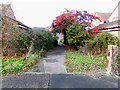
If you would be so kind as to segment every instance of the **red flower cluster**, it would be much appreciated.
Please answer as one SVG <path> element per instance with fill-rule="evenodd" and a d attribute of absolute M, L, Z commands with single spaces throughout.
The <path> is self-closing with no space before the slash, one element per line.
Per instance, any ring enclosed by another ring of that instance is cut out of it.
<path fill-rule="evenodd" d="M 102 29 L 104 27 L 96 27 L 94 28 L 89 30 L 88 32 L 91 37 L 92 32 L 93 33 L 96 33 L 97 34 L 99 29 Z"/>
<path fill-rule="evenodd" d="M 95 19 L 99 19 L 99 18 L 88 13 L 86 12 L 88 11 L 83 11 L 69 10 L 65 9 L 67 10 L 63 12 L 64 13 L 59 16 L 58 15 L 54 21 L 53 19 L 53 22 L 51 26 L 52 30 L 52 31 L 54 34 L 56 33 L 65 32 L 63 31 L 68 29 L 66 28 L 72 24 L 72 22 L 76 22 L 80 24 L 82 24 L 86 27 L 91 27 L 92 20 Z"/>

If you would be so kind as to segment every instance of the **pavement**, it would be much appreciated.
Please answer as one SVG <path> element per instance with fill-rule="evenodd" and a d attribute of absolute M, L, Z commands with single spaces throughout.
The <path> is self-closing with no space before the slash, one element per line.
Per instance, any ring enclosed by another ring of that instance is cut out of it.
<path fill-rule="evenodd" d="M 13 75 L 7 76 L 0 78 L 2 82 L 2 86 L 1 84 L 0 88 L 3 88 L 3 90 L 6 88 L 8 88 L 7 90 L 9 90 L 9 88 L 11 88 L 15 90 L 17 90 L 14 88 L 28 88 L 28 90 L 31 88 L 33 88 L 33 90 L 39 90 L 41 88 L 46 88 L 50 90 L 52 90 L 54 88 L 106 88 L 105 90 L 108 88 L 111 89 L 115 90 L 116 87 L 116 90 L 117 90 L 118 86 L 120 89 L 120 81 L 119 77 L 114 76 L 110 76 L 104 73 L 88 74 L 82 74 L 84 73 L 76 74 L 68 74 L 64 65 L 64 55 L 66 51 L 66 47 L 62 46 L 58 48 L 57 49 L 52 51 L 48 53 L 47 54 L 46 56 L 39 60 L 39 62 L 35 65 L 33 69 L 26 72 L 21 73 L 18 75 Z M 25 89 L 21 89 L 23 90 Z"/>
<path fill-rule="evenodd" d="M 42 58 L 44 59 L 44 68 L 46 73 L 58 74 L 61 73 L 66 73 L 66 69 L 64 65 L 64 56 L 66 51 L 66 47 L 62 46 L 57 49 L 53 51 L 55 52 L 51 52 L 47 53 L 46 57 Z"/>
<path fill-rule="evenodd" d="M 54 88 L 109 88 L 109 90 L 113 88 L 115 89 L 115 88 L 117 89 L 118 88 L 120 83 L 118 83 L 118 78 L 114 76 L 108 76 L 105 74 L 87 75 L 89 74 L 46 74 L 48 73 L 44 74 L 40 73 L 36 72 L 38 73 L 26 73 L 18 75 L 14 75 L 8 76 L 3 78 L 2 83 L 2 88 L 14 88 L 12 89 L 17 88 L 46 88 L 50 90 Z"/>

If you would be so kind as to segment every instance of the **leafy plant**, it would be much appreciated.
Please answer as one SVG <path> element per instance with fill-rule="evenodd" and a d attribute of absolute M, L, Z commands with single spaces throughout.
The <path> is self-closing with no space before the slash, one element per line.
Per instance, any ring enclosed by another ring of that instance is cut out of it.
<path fill-rule="evenodd" d="M 93 51 L 94 54 L 96 51 L 96 54 L 103 54 L 107 52 L 108 46 L 109 45 L 117 45 L 118 46 L 119 39 L 117 38 L 119 37 L 116 37 L 111 34 L 107 32 L 104 32 L 99 34 L 93 39 L 95 40 L 90 40 L 88 46 L 89 50 L 90 48 L 92 52 Z"/>
<path fill-rule="evenodd" d="M 27 70 L 34 64 L 35 64 L 38 58 L 38 54 L 34 53 L 35 54 L 29 54 L 29 55 L 26 59 L 25 55 L 24 57 L 16 58 L 12 58 L 5 60 L 3 57 L 3 61 L 1 67 L 3 68 L 0 69 L 0 73 L 4 74 L 7 73 L 16 73 L 21 71 L 22 70 Z"/>
<path fill-rule="evenodd" d="M 73 46 L 76 48 L 78 46 L 82 46 L 83 47 L 84 46 L 86 42 L 88 42 L 89 39 L 91 39 L 90 35 L 89 37 L 89 33 L 87 33 L 87 32 L 83 27 L 84 25 L 76 23 L 78 22 L 73 22 L 71 26 L 68 27 L 66 33 L 67 33 L 66 37 L 67 36 L 68 45 Z"/>
<path fill-rule="evenodd" d="M 24 32 L 26 31 L 24 31 L 20 33 L 13 35 L 15 36 L 12 40 L 14 41 L 12 42 L 18 46 L 16 47 L 18 51 L 22 51 L 23 53 L 27 53 L 28 52 L 31 45 L 33 42 L 33 46 L 32 50 L 33 52 L 40 51 L 42 48 L 45 52 L 46 51 L 53 48 L 57 46 L 56 38 L 53 37 L 51 32 L 48 31 L 38 30 L 33 31 L 35 30 L 30 30 L 28 31 Z"/>
<path fill-rule="evenodd" d="M 64 43 L 67 44 L 66 37 L 66 31 L 68 30 L 67 27 L 68 27 L 73 23 L 71 22 L 76 22 L 80 24 L 83 24 L 85 26 L 83 27 L 88 27 L 88 29 L 91 25 L 93 19 L 99 19 L 99 18 L 95 16 L 90 14 L 86 11 L 82 11 L 72 10 L 68 10 L 64 11 L 64 13 L 58 16 L 57 16 L 55 20 L 53 20 L 53 22 L 51 26 L 52 29 L 51 30 L 53 34 L 60 33 L 62 32 L 64 35 Z"/>
<path fill-rule="evenodd" d="M 63 43 L 64 43 L 64 39 L 61 39 L 60 42 Z"/>

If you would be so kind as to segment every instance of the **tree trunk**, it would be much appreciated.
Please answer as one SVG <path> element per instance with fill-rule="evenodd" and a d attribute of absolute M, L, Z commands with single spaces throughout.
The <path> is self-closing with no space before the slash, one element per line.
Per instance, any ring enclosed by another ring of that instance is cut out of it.
<path fill-rule="evenodd" d="M 67 39 L 66 34 L 66 30 L 64 33 L 64 42 L 67 46 L 68 44 L 67 40 L 66 37 Z"/>

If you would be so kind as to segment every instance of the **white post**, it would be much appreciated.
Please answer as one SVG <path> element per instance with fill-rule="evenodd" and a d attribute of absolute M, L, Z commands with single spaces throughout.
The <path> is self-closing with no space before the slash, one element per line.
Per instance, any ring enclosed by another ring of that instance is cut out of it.
<path fill-rule="evenodd" d="M 107 63 L 107 74 L 110 74 L 108 75 L 113 74 L 114 74 L 115 70 L 116 61 L 117 51 L 117 46 L 115 45 L 108 45 L 108 50 Z"/>

